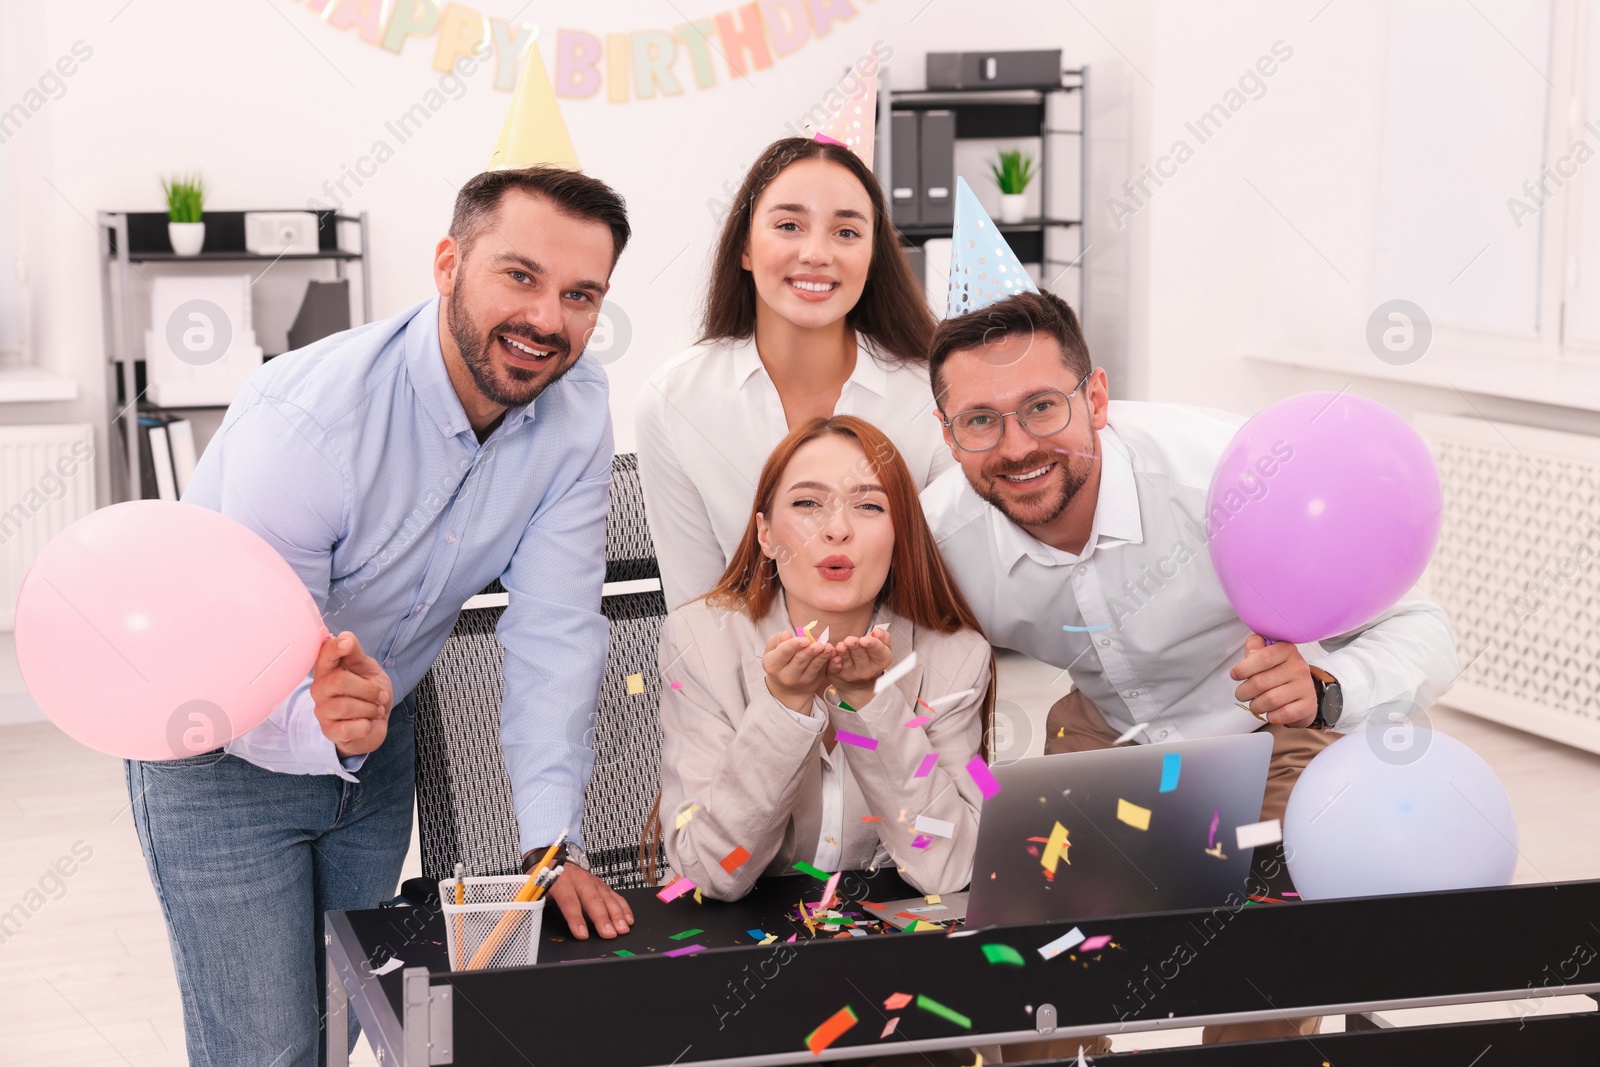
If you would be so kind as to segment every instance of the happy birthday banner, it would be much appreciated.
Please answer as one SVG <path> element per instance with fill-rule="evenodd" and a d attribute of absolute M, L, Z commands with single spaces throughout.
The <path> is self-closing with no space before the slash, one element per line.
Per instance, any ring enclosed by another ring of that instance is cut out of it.
<path fill-rule="evenodd" d="M 609 102 L 682 95 L 689 77 L 699 91 L 717 86 L 719 69 L 729 81 L 772 67 L 775 60 L 791 56 L 811 41 L 829 36 L 836 24 L 854 19 L 859 12 L 852 0 L 759 0 L 673 27 L 603 35 L 575 29 L 556 29 L 554 39 L 554 85 L 558 97 L 592 98 L 604 87 Z M 433 69 L 447 73 L 459 59 L 487 45 L 495 61 L 494 88 L 512 91 L 520 62 L 541 32 L 537 25 L 492 18 L 463 5 L 432 0 L 306 0 L 306 8 L 336 30 L 353 31 L 365 42 L 398 55 L 413 40 L 433 41 Z"/>

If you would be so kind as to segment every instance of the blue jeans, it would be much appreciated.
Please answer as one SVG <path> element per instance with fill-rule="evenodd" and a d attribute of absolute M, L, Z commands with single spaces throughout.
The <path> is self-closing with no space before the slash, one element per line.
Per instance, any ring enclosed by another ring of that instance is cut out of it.
<path fill-rule="evenodd" d="M 352 784 L 332 775 L 290 775 L 271 772 L 220 750 L 174 761 L 125 763 L 136 829 L 167 926 L 182 999 L 190 1067 L 314 1067 L 325 1059 L 323 912 L 371 907 L 394 894 L 409 843 L 414 793 L 414 693 L 393 708 L 384 744 L 367 758 Z M 353 1048 L 359 1030 L 352 1011 L 349 1040 Z"/>

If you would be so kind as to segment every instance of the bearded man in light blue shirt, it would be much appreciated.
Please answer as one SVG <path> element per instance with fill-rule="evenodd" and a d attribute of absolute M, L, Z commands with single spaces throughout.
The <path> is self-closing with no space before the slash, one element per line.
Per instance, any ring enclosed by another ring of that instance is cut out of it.
<path fill-rule="evenodd" d="M 581 846 L 581 804 L 594 757 L 590 738 L 609 635 L 600 607 L 612 445 L 606 374 L 583 351 L 630 231 L 622 198 L 600 181 L 571 171 L 539 167 L 481 173 L 459 191 L 449 234 L 435 248 L 436 297 L 388 320 L 347 331 L 273 360 L 252 377 L 206 450 L 183 499 L 236 518 L 267 540 L 304 580 L 331 631 L 311 674 L 266 722 L 219 750 L 178 760 L 127 764 L 137 831 L 167 924 L 183 1001 L 190 1064 L 316 1065 L 323 990 L 322 913 L 372 906 L 393 893 L 408 846 L 413 804 L 413 691 L 446 640 L 464 601 L 498 578 L 509 595 L 497 635 L 505 650 L 501 734 L 525 854 L 553 842 L 564 827 Z M 605 883 L 570 865 L 551 893 L 577 937 L 588 937 L 585 914 L 604 938 L 626 932 L 633 915 Z"/>

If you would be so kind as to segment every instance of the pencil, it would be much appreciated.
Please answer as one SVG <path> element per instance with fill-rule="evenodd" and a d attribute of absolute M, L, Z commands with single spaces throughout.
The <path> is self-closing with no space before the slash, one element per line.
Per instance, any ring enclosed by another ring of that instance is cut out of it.
<path fill-rule="evenodd" d="M 455 920 L 455 939 L 457 958 L 451 962 L 454 969 L 460 969 L 465 950 L 464 937 L 464 913 L 457 913 Z M 454 870 L 456 882 L 455 891 L 455 903 L 458 907 L 464 905 L 464 864 L 457 862 Z"/>
<path fill-rule="evenodd" d="M 519 910 L 508 910 L 502 916 L 483 943 L 473 955 L 466 969 L 475 970 L 483 966 L 499 947 L 515 926 L 519 918 Z M 513 899 L 515 903 L 531 902 L 537 898 L 536 893 L 539 887 L 539 877 L 568 837 L 569 829 L 563 829 L 555 842 L 547 850 Z"/>

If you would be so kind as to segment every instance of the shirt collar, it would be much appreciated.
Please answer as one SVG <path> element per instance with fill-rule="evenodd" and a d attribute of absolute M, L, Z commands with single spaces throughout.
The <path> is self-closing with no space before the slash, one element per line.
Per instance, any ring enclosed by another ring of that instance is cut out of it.
<path fill-rule="evenodd" d="M 857 384 L 881 398 L 887 395 L 889 377 L 887 368 L 876 358 L 874 345 L 857 333 L 857 356 L 854 367 L 846 385 Z M 732 354 L 735 387 L 742 389 L 756 373 L 765 371 L 752 336 L 736 342 Z"/>
<path fill-rule="evenodd" d="M 1091 533 L 1082 552 L 1072 560 L 1086 559 L 1099 547 L 1142 542 L 1142 528 L 1135 476 L 1131 455 L 1109 424 L 1099 435 L 1101 456 L 1101 475 Z M 1045 565 L 1057 565 L 1069 554 L 1052 549 L 1009 520 L 991 504 L 989 518 L 999 559 L 1007 573 L 1024 554 Z"/>
<path fill-rule="evenodd" d="M 453 437 L 466 433 L 476 437 L 446 368 L 439 335 L 439 297 L 435 297 L 417 311 L 408 325 L 405 337 L 407 367 L 413 388 L 423 407 L 444 437 Z M 533 417 L 534 401 L 526 405 L 508 408 L 495 434 L 510 433 L 524 421 Z"/>

